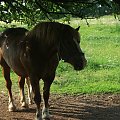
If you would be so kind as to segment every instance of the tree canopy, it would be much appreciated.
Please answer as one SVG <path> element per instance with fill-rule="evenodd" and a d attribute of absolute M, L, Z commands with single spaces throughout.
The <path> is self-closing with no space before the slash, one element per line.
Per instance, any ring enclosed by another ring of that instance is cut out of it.
<path fill-rule="evenodd" d="M 103 15 L 113 13 L 116 15 L 120 13 L 120 1 L 118 0 L 0 0 L 0 21 L 5 21 L 3 22 L 9 23 L 13 21 L 13 20 L 26 23 L 30 25 L 31 25 L 42 20 L 46 19 L 46 18 L 51 21 L 58 18 L 64 17 L 69 20 L 70 17 L 78 17 L 82 19 L 86 19 L 97 18 Z"/>

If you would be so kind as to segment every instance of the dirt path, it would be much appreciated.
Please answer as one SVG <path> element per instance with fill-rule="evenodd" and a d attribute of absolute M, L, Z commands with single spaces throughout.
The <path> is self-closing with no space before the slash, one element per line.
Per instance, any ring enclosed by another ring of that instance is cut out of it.
<path fill-rule="evenodd" d="M 59 95 L 51 95 L 50 100 L 50 108 L 51 120 L 120 120 L 120 94 L 114 94 L 116 95 L 109 94 L 105 94 L 103 95 L 83 95 L 77 96 Z M 0 94 L 0 120 L 34 120 L 35 114 L 35 104 L 31 105 L 30 105 L 28 110 L 21 109 L 19 102 L 19 97 L 16 96 L 15 99 L 15 103 L 17 107 L 17 111 L 15 112 L 8 112 L 7 109 L 8 98 L 3 94 Z"/>

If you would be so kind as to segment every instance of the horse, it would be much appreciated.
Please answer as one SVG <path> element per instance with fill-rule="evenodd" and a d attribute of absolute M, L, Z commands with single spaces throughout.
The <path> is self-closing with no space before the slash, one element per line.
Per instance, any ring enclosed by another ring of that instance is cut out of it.
<path fill-rule="evenodd" d="M 15 111 L 16 109 L 16 108 L 13 102 L 12 92 L 11 91 L 12 83 L 10 77 L 10 68 L 4 59 L 3 56 L 2 52 L 3 52 L 1 48 L 0 49 L 0 64 L 2 68 L 2 72 L 4 77 L 6 81 L 6 86 L 8 90 L 9 101 L 9 105 L 8 107 L 9 111 Z M 23 37 L 28 31 L 27 29 L 18 27 L 19 28 L 7 28 L 4 32 L 4 33 L 0 32 L 0 42 L 2 38 L 3 39 L 2 37 L 5 37 L 4 34 L 5 32 L 7 36 L 9 36 L 13 35 L 13 31 L 17 31 L 15 32 L 21 36 L 19 37 L 14 34 L 13 39 L 17 39 L 19 42 L 19 39 L 23 38 Z M 27 108 L 28 106 L 26 102 L 24 91 L 24 88 L 25 78 L 24 78 L 20 76 L 18 78 L 20 90 L 20 96 L 21 100 L 20 98 L 21 105 L 22 107 Z M 29 78 L 26 78 L 26 80 L 28 91 L 28 96 L 29 104 L 32 104 L 32 89 L 30 83 Z"/>
<path fill-rule="evenodd" d="M 24 78 L 29 77 L 30 81 L 34 95 L 34 101 L 36 105 L 36 119 L 39 120 L 46 119 L 50 119 L 49 108 L 49 102 L 50 88 L 52 83 L 53 83 L 55 76 L 56 70 L 60 60 L 63 60 L 73 66 L 75 70 L 82 70 L 86 66 L 87 62 L 85 55 L 80 47 L 80 35 L 78 31 L 79 27 L 75 29 L 69 25 L 57 22 L 41 22 L 36 25 L 29 31 L 20 38 L 22 39 L 17 40 L 21 35 L 19 34 L 15 31 L 12 32 L 12 34 L 7 34 L 7 31 L 3 32 L 2 37 L 0 41 L 0 45 L 2 52 L 3 57 L 6 62 L 9 66 L 16 74 L 22 78 Z M 41 100 L 40 87 L 39 82 L 42 78 L 44 84 L 43 89 L 43 107 L 41 111 L 40 103 L 41 105 Z M 13 39 L 16 34 L 16 39 Z"/>

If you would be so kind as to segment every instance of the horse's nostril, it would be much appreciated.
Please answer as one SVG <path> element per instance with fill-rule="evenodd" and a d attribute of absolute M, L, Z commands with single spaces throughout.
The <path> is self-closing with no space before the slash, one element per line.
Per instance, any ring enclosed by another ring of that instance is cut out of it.
<path fill-rule="evenodd" d="M 74 67 L 74 69 L 78 71 L 84 69 L 84 67 Z"/>
<path fill-rule="evenodd" d="M 85 67 L 83 63 L 82 64 L 78 64 L 74 66 L 75 71 L 76 70 L 81 70 L 85 68 L 83 67 Z"/>

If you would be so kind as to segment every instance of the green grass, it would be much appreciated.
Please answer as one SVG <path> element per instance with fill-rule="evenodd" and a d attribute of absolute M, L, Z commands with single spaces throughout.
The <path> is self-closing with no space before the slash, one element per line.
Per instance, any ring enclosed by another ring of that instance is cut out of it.
<path fill-rule="evenodd" d="M 51 88 L 51 92 L 54 93 L 75 94 L 81 94 L 85 93 L 89 94 L 94 93 L 92 94 L 103 93 L 120 93 L 120 24 L 118 20 L 117 20 L 112 16 L 105 16 L 98 20 L 94 19 L 92 20 L 88 20 L 90 26 L 88 27 L 86 24 L 85 20 L 75 19 L 75 18 L 71 20 L 71 26 L 76 27 L 81 26 L 80 32 L 81 34 L 81 47 L 85 53 L 86 57 L 88 61 L 87 67 L 84 70 L 80 71 L 75 71 L 72 67 L 72 66 L 67 63 L 64 63 L 62 60 L 57 68 L 55 80 L 52 85 Z M 13 86 L 13 90 L 14 88 L 17 92 L 18 91 L 17 82 L 17 76 L 13 73 L 12 72 Z M 0 77 L 0 89 L 1 91 L 5 89 L 5 82 L 1 74 Z"/>

